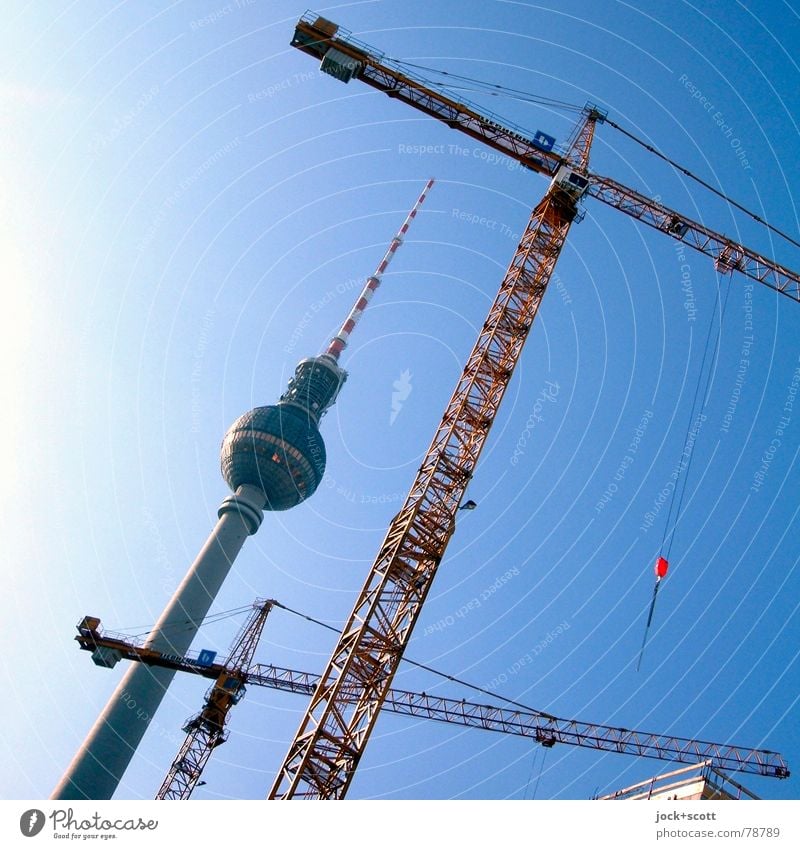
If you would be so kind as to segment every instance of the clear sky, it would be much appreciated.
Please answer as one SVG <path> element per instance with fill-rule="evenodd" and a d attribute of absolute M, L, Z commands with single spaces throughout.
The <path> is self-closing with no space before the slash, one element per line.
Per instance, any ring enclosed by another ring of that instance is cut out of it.
<path fill-rule="evenodd" d="M 226 490 L 218 471 L 218 446 L 228 425 L 248 408 L 276 401 L 299 358 L 320 352 L 429 176 L 438 181 L 342 360 L 351 378 L 321 427 L 328 449 L 328 475 L 314 498 L 291 512 L 269 516 L 246 545 L 214 608 L 220 613 L 266 596 L 337 626 L 345 618 L 433 433 L 531 209 L 548 186 L 445 126 L 354 81 L 345 87 L 288 44 L 303 6 L 285 1 L 52 3 L 17 5 L 0 32 L 0 166 L 2 170 L 4 469 L 5 597 L 0 791 L 6 798 L 47 797 L 123 672 L 98 669 L 71 639 L 81 615 L 97 615 L 108 629 L 141 635 L 153 623 L 206 537 Z M 462 513 L 407 656 L 557 716 L 781 751 L 797 776 L 783 782 L 747 777 L 742 782 L 768 799 L 800 796 L 798 490 L 800 305 L 746 280 L 718 277 L 710 260 L 590 199 L 583 222 L 574 226 L 469 491 L 479 508 Z M 318 10 L 389 56 L 576 103 L 597 102 L 619 123 L 786 232 L 798 235 L 800 74 L 798 2 L 587 2 L 346 2 Z M 588 798 L 669 770 L 672 765 L 567 747 L 543 750 L 522 739 L 388 715 L 379 720 L 350 792 L 353 798 Z M 599 126 L 592 166 L 797 270 L 800 252 L 607 126 Z M 197 799 L 264 797 L 305 708 L 305 698 L 253 688 L 232 717 L 230 742 L 215 752 Z M 686 495 L 642 668 L 635 669 L 667 511 L 647 521 L 682 452 L 709 324 L 718 329 L 717 288 L 728 303 Z M 205 682 L 183 679 L 174 684 L 117 793 L 119 798 L 152 798 L 182 738 L 180 725 L 201 706 Z M 319 673 L 336 636 L 277 609 L 268 621 L 258 660 Z M 567 140 L 572 117 L 531 103 L 461 92 L 511 122 Z M 488 698 L 404 666 L 396 685 L 485 702 Z M 225 650 L 243 620 L 234 616 L 204 628 L 194 647 Z M 392 422 L 392 387 L 406 371 L 410 391 Z"/>

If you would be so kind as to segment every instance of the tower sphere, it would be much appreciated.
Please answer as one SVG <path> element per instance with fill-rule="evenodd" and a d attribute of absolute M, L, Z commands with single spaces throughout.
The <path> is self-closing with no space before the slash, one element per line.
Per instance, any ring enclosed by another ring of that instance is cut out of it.
<path fill-rule="evenodd" d="M 264 492 L 267 503 L 265 509 L 284 510 L 295 506 L 306 499 L 316 490 L 324 475 L 326 460 L 325 445 L 316 424 L 306 411 L 294 405 L 282 404 L 257 407 L 236 420 L 225 435 L 221 448 L 221 473 L 228 486 L 235 491 L 238 486 L 247 485 L 258 487 Z"/>

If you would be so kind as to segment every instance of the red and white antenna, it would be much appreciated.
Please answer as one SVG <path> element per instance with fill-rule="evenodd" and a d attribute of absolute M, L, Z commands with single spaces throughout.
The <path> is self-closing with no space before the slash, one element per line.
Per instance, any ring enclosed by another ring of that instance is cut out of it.
<path fill-rule="evenodd" d="M 336 335 L 332 340 L 324 353 L 338 362 L 339 356 L 346 346 L 353 330 L 381 282 L 381 275 L 385 272 L 398 247 L 403 243 L 403 238 L 434 182 L 434 179 L 429 179 L 422 192 L 395 236 L 374 274 L 368 278 L 364 287 L 345 321 Z"/>

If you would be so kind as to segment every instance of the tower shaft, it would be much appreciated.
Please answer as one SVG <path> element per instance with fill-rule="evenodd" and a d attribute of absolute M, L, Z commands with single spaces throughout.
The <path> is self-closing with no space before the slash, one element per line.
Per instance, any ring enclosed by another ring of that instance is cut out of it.
<path fill-rule="evenodd" d="M 278 404 L 256 408 L 237 419 L 225 435 L 221 450 L 221 474 L 235 495 L 224 500 L 219 512 L 219 522 L 149 637 L 145 647 L 178 656 L 185 654 L 247 536 L 257 531 L 265 510 L 288 510 L 313 495 L 324 475 L 326 458 L 324 443 L 318 428 L 319 420 L 336 399 L 347 374 L 338 364 L 338 354 L 347 342 L 340 334 L 338 351 L 302 360 Z M 55 790 L 52 799 L 110 799 L 175 674 L 170 668 L 137 666 L 128 670 Z M 429 181 L 366 287 L 372 292 L 402 239 L 433 181 Z M 343 326 L 348 336 L 369 298 L 363 292 Z M 186 741 L 188 759 L 213 740 L 202 729 L 193 741 Z M 117 660 L 101 653 L 94 658 L 99 665 L 113 666 Z"/>
<path fill-rule="evenodd" d="M 53 793 L 51 799 L 111 799 L 133 755 L 175 674 L 175 670 L 135 664 L 125 674 Z M 188 650 L 196 634 L 245 539 L 257 530 L 262 520 L 265 500 L 262 492 L 254 487 L 240 486 L 234 495 L 226 497 L 219 509 L 219 519 L 210 536 L 148 637 L 145 647 L 181 657 Z"/>

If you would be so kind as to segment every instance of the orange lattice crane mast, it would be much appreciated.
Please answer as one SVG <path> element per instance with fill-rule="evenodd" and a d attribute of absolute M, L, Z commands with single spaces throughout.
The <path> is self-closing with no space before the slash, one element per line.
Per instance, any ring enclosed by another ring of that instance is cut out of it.
<path fill-rule="evenodd" d="M 345 82 L 355 78 L 436 118 L 520 162 L 526 168 L 552 177 L 548 191 L 535 207 L 408 496 L 390 527 L 270 792 L 270 798 L 342 798 L 346 793 L 455 526 L 455 517 L 567 235 L 583 197 L 592 196 L 713 258 L 719 271 L 738 271 L 796 301 L 800 300 L 800 275 L 620 184 L 589 171 L 589 155 L 595 127 L 606 115 L 594 106 L 586 106 L 564 156 L 552 150 L 552 140 L 538 133 L 533 139 L 436 90 L 325 19 L 307 13 L 298 23 L 292 45 L 322 61 L 320 69 Z"/>
<path fill-rule="evenodd" d="M 157 799 L 186 799 L 191 795 L 213 750 L 227 740 L 226 726 L 231 708 L 237 704 L 245 694 L 249 670 L 268 615 L 275 603 L 273 600 L 259 601 L 253 605 L 253 611 L 239 633 L 220 673 L 207 693 L 203 709 L 195 716 L 189 719 L 183 728 L 187 735 L 166 776 L 156 796 Z"/>

